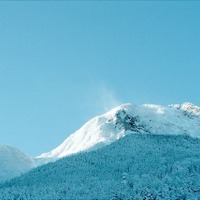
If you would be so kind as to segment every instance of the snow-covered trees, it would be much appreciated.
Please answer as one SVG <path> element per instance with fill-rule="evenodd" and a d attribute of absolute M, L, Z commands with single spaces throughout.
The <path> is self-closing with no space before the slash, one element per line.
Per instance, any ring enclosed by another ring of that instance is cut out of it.
<path fill-rule="evenodd" d="M 95 151 L 75 155 L 61 159 L 54 163 L 50 163 L 35 169 L 28 173 L 0 185 L 0 199 L 92 199 L 130 199 L 134 200 L 143 199 L 196 199 L 200 199 L 200 186 L 199 182 L 200 178 L 200 140 L 192 138 L 188 136 L 174 136 L 131 134 L 110 145 Z"/>

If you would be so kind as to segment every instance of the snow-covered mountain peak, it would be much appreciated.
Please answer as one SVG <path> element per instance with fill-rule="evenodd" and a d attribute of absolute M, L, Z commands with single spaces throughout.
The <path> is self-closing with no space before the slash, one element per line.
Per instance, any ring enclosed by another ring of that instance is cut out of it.
<path fill-rule="evenodd" d="M 200 116 L 200 107 L 197 106 L 189 102 L 186 102 L 182 104 L 176 104 L 170 105 L 173 107 L 181 110 L 185 112 L 184 113 L 187 115 L 194 116 Z"/>
<path fill-rule="evenodd" d="M 109 144 L 128 134 L 133 133 L 158 134 L 185 134 L 189 135 L 193 137 L 200 137 L 200 108 L 190 103 L 184 103 L 181 105 L 176 104 L 168 106 L 164 106 L 152 104 L 134 105 L 128 103 L 121 105 L 102 115 L 96 117 L 92 119 L 85 124 L 78 130 L 73 134 L 68 137 L 62 144 L 53 150 L 47 153 L 45 153 L 37 157 L 37 159 L 51 159 L 49 160 L 60 158 L 68 155 L 101 147 L 101 146 Z"/>
<path fill-rule="evenodd" d="M 12 178 L 21 174 L 22 173 L 26 172 L 35 166 L 33 159 L 32 159 L 27 155 L 22 152 L 16 148 L 8 145 L 0 145 L 0 182 Z"/>
<path fill-rule="evenodd" d="M 193 104 L 194 103 L 189 102 L 185 102 L 180 106 L 184 107 L 188 107 L 186 108 L 193 107 L 198 107 Z"/>
<path fill-rule="evenodd" d="M 185 104 L 184 102 L 181 106 L 181 109 L 190 113 L 197 116 L 200 116 L 200 107 L 197 106 L 191 103 L 187 102 Z"/>

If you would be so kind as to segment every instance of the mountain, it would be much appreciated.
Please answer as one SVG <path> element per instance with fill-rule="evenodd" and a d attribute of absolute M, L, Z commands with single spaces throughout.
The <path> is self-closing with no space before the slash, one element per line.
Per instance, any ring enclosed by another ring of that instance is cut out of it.
<path fill-rule="evenodd" d="M 56 160 L 65 156 L 85 151 L 93 150 L 104 146 L 111 143 L 128 134 L 132 133 L 155 134 L 173 134 L 177 135 L 181 134 L 188 135 L 194 137 L 200 137 L 200 108 L 190 103 L 183 103 L 182 105 L 176 104 L 167 106 L 163 106 L 151 104 L 138 105 L 124 104 L 110 111 L 103 115 L 95 117 L 88 122 L 73 134 L 68 137 L 63 143 L 56 148 L 49 152 L 41 155 L 36 158 L 39 162 L 43 163 L 51 161 Z"/>
<path fill-rule="evenodd" d="M 191 200 L 200 199 L 200 139 L 184 135 L 175 135 L 141 134 L 137 133 L 127 135 L 113 143 L 97 150 L 68 156 L 57 161 L 34 169 L 26 174 L 0 185 L 0 196 L 2 200 L 26 199 L 39 200 L 45 199 L 49 200 L 52 199 L 56 200 L 60 199 L 65 200 L 72 199 L 83 200 L 88 199 L 111 200 L 137 200 L 141 199 L 152 200 L 171 200 L 180 199 Z"/>
<path fill-rule="evenodd" d="M 100 116 L 95 117 L 89 121 L 73 134 L 68 137 L 61 145 L 49 152 L 41 155 L 34 159 L 34 160 L 27 155 L 16 149 L 16 148 L 4 145 L 0 145 L 0 182 L 7 180 L 27 171 L 36 166 L 42 165 L 42 164 L 57 160 L 63 157 L 82 152 L 94 150 L 105 146 L 112 143 L 125 136 L 131 134 L 139 133 L 142 134 L 173 134 L 177 135 L 181 134 L 199 138 L 200 134 L 200 108 L 190 103 L 184 103 L 180 105 L 176 104 L 167 106 L 163 106 L 151 104 L 138 105 L 124 104 Z"/>
<path fill-rule="evenodd" d="M 34 163 L 32 159 L 27 155 L 21 152 L 21 151 L 14 147 L 6 145 L 0 145 L 0 182 L 2 182 L 9 179 L 22 174 L 28 171 L 32 168 L 34 167 Z"/>
<path fill-rule="evenodd" d="M 43 165 L 33 169 L 29 172 L 1 184 L 0 185 L 0 196 L 2 200 L 13 199 L 98 199 L 107 200 L 131 199 L 135 200 L 140 199 L 152 200 L 169 199 L 200 199 L 200 133 L 200 108 L 190 103 L 165 106 L 150 104 L 138 105 L 124 104 L 114 109 L 103 115 L 93 118 L 65 140 L 62 144 L 50 152 L 42 154 L 35 159 Z M 0 153 L 1 157 L 0 164 L 5 163 L 0 169 L 10 169 L 1 173 L 7 175 L 12 174 L 11 171 L 15 171 L 17 166 L 21 167 L 26 162 L 28 166 L 28 170 L 34 165 L 31 159 L 14 148 L 3 146 Z M 56 161 L 45 164 L 44 163 L 50 161 Z M 10 150 L 5 153 L 6 148 Z"/>

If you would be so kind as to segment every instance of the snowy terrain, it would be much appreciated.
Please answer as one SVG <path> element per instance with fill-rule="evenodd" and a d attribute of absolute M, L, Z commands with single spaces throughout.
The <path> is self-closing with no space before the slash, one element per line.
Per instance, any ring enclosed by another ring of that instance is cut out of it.
<path fill-rule="evenodd" d="M 124 104 L 114 109 L 103 115 L 93 118 L 65 140 L 60 146 L 49 152 L 38 156 L 35 160 L 40 167 L 35 168 L 21 176 L 0 184 L 0 196 L 2 200 L 27 199 L 113 199 L 173 199 L 200 199 L 200 108 L 190 103 L 185 103 L 181 105 L 176 104 L 168 106 L 163 106 L 150 104 L 138 105 Z M 0 177 L 1 181 L 17 176 L 33 168 L 35 164 L 31 158 L 13 147 L 5 146 L 0 146 Z"/>
<path fill-rule="evenodd" d="M 194 200 L 200 199 L 200 139 L 194 138 L 187 136 L 140 134 L 130 134 L 107 146 L 94 151 L 86 152 L 66 157 L 57 161 L 34 169 L 28 173 L 0 185 L 0 194 L 1 200 L 13 199 L 50 200 L 65 200 L 72 199 L 83 200 L 88 199 L 111 200 L 154 200 Z"/>
<path fill-rule="evenodd" d="M 73 134 L 66 139 L 61 145 L 49 152 L 41 155 L 36 158 L 42 163 L 48 162 L 65 156 L 84 151 L 93 150 L 111 143 L 128 134 L 133 133 L 158 134 L 173 134 L 177 135 L 180 134 L 189 135 L 193 137 L 200 137 L 200 108 L 190 103 L 185 103 L 181 105 L 177 104 L 168 106 L 163 106 L 151 104 L 138 105 L 124 104 L 114 109 L 103 115 L 95 117 L 88 122 Z"/>
<path fill-rule="evenodd" d="M 62 144 L 50 152 L 42 154 L 33 160 L 28 156 L 12 147 L 4 146 L 0 146 L 0 170 L 1 168 L 0 177 L 0 181 L 6 180 L 22 173 L 36 166 L 56 160 L 65 156 L 86 151 L 94 150 L 107 145 L 131 133 L 150 134 L 173 134 L 177 135 L 181 134 L 199 138 L 200 134 L 200 108 L 190 103 L 185 103 L 181 105 L 175 104 L 176 105 L 164 106 L 150 104 L 138 105 L 124 104 L 100 116 L 95 117 L 89 121 L 73 134 L 68 137 Z"/>
<path fill-rule="evenodd" d="M 22 174 L 28 171 L 32 168 L 34 167 L 34 163 L 32 159 L 27 155 L 23 153 L 17 149 L 13 147 L 6 145 L 0 145 L 0 182 L 2 182 L 9 179 Z"/>

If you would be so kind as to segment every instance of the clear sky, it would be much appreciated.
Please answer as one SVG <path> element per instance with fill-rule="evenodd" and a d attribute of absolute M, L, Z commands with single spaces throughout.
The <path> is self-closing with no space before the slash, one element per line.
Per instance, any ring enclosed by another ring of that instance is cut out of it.
<path fill-rule="evenodd" d="M 145 1 L 140 2 L 136 1 L 75 1 L 41 1 L 13 1 L 9 2 L 1 1 L 0 6 L 0 143 L 13 145 L 32 156 L 36 156 L 54 148 L 62 142 L 65 138 L 83 125 L 86 121 L 95 116 L 103 113 L 116 105 L 129 102 L 135 104 L 152 103 L 166 105 L 174 103 L 181 103 L 188 101 L 200 106 L 200 2 L 196 1 L 175 1 L 165 2 L 157 1 L 153 2 Z"/>

